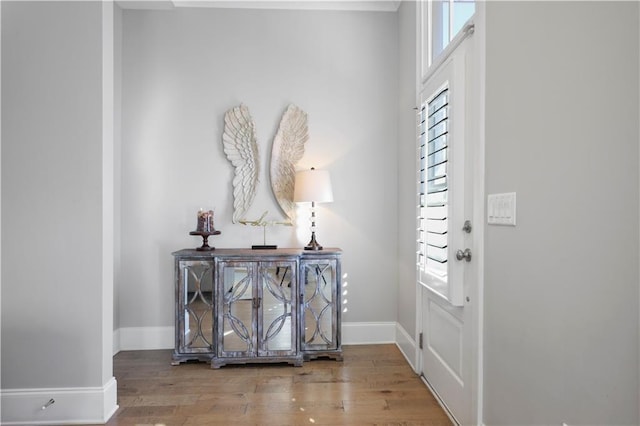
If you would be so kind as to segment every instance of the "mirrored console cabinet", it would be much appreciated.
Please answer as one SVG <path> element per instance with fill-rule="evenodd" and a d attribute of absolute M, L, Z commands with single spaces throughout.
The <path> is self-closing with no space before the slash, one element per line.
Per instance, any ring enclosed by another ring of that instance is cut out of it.
<path fill-rule="evenodd" d="M 233 363 L 285 362 L 299 366 L 306 360 L 322 357 L 342 360 L 341 337 L 341 252 L 338 248 L 312 252 L 298 249 L 255 250 L 245 249 L 218 249 L 206 252 L 193 249 L 185 249 L 173 253 L 175 260 L 175 346 L 172 363 L 176 365 L 187 360 L 207 361 L 214 368 Z"/>

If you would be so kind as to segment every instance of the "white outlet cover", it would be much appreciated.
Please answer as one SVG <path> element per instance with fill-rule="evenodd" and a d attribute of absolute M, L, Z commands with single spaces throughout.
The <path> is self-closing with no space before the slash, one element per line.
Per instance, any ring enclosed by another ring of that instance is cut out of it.
<path fill-rule="evenodd" d="M 515 191 L 510 193 L 490 194 L 489 193 L 487 203 L 487 224 L 512 226 L 516 226 L 516 195 Z"/>

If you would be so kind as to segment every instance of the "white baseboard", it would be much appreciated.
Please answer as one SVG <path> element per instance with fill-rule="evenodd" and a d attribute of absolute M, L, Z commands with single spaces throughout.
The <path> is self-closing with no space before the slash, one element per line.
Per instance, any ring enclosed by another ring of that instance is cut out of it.
<path fill-rule="evenodd" d="M 139 350 L 173 349 L 175 340 L 174 329 L 173 325 L 165 327 L 124 327 L 114 331 L 113 344 L 113 349 L 115 355 L 118 351 Z M 348 345 L 373 344 L 396 343 L 396 322 L 347 322 L 342 324 L 342 343 Z"/>
<path fill-rule="evenodd" d="M 407 361 L 415 372 L 418 372 L 416 366 L 416 346 L 415 341 L 406 331 L 399 323 L 396 323 L 396 329 L 395 340 L 396 344 Z"/>
<path fill-rule="evenodd" d="M 395 322 L 347 322 L 342 324 L 342 344 L 347 345 L 379 344 L 390 343 L 395 343 Z"/>
<path fill-rule="evenodd" d="M 173 349 L 175 340 L 174 329 L 173 325 L 163 327 L 124 327 L 114 331 L 114 350 L 116 345 L 116 338 L 118 339 L 117 342 L 118 351 L 139 350 Z"/>
<path fill-rule="evenodd" d="M 115 378 L 111 378 L 103 387 L 65 388 L 23 389 L 0 390 L 2 425 L 18 425 L 105 424 L 118 408 L 117 401 L 117 384 Z M 43 410 L 42 407 L 50 400 L 56 401 Z"/>

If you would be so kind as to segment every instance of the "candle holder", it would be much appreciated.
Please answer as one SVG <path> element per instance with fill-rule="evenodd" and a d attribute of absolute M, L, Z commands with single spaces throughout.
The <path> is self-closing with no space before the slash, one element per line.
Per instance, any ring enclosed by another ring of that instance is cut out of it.
<path fill-rule="evenodd" d="M 191 235 L 200 235 L 203 239 L 203 245 L 195 250 L 202 251 L 206 251 L 215 250 L 215 247 L 210 247 L 208 244 L 208 237 L 212 235 L 218 235 L 222 233 L 214 229 L 214 210 L 206 210 L 200 209 L 197 213 L 197 226 L 196 230 L 189 233 Z"/>
<path fill-rule="evenodd" d="M 201 246 L 195 249 L 198 251 L 208 251 L 215 250 L 215 247 L 212 247 L 208 245 L 208 237 L 212 235 L 217 235 L 221 234 L 221 231 L 215 230 L 212 231 L 192 231 L 188 234 L 191 235 L 197 235 L 202 237 L 203 241 L 202 246 Z"/>

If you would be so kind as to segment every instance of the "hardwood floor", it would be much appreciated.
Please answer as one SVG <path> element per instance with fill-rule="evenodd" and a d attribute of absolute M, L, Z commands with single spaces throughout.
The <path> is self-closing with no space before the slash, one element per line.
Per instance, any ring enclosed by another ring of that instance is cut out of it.
<path fill-rule="evenodd" d="M 450 421 L 426 387 L 412 370 L 395 345 L 344 346 L 344 361 L 320 360 L 305 362 L 303 368 L 279 364 L 227 366 L 213 371 L 207 363 L 188 363 L 177 366 L 170 366 L 171 350 L 121 352 L 114 357 L 114 374 L 118 383 L 119 409 L 107 425 L 149 425 L 153 426 L 200 425 L 451 425 Z"/>

